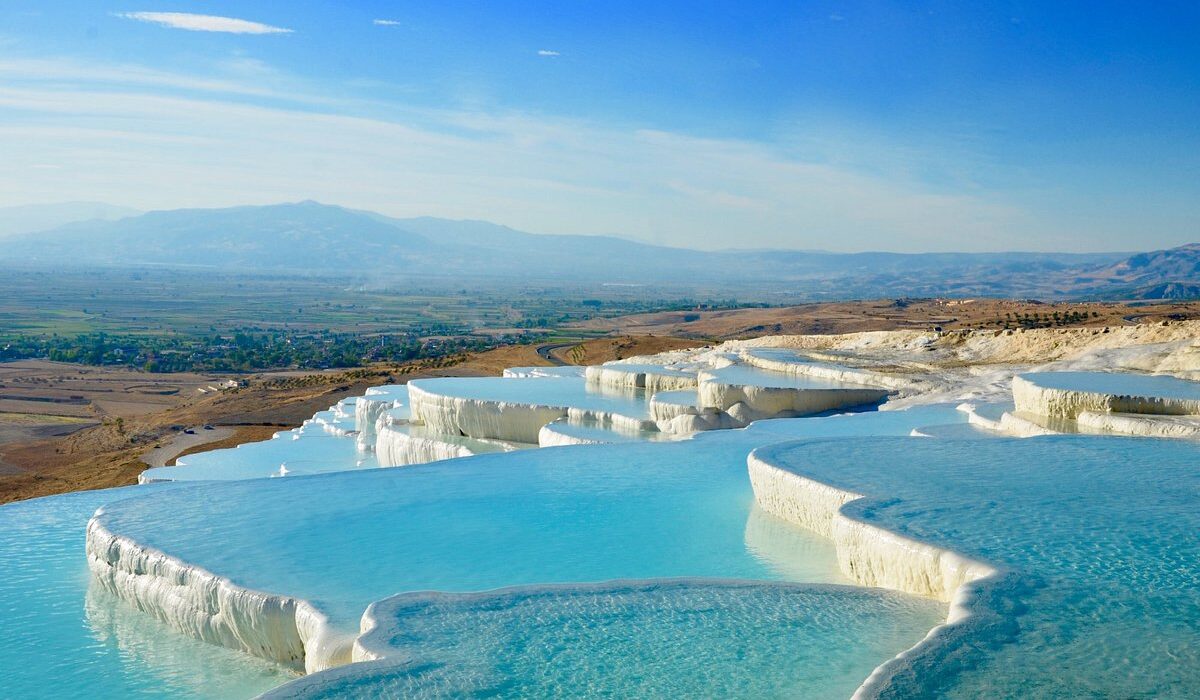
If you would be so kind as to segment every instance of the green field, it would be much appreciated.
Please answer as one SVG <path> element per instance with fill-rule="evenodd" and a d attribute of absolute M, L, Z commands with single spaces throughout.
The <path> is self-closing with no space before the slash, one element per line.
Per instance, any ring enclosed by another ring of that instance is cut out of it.
<path fill-rule="evenodd" d="M 289 367 L 314 368 L 356 366 L 377 360 L 404 361 L 486 349 L 500 345 L 588 337 L 569 325 L 590 318 L 663 310 L 737 307 L 737 300 L 696 300 L 654 288 L 540 286 L 488 281 L 408 278 L 370 279 L 219 273 L 147 268 L 121 269 L 54 270 L 8 269 L 0 277 L 0 361 L 36 357 L 93 364 L 122 364 L 158 371 L 201 370 L 245 371 Z"/>

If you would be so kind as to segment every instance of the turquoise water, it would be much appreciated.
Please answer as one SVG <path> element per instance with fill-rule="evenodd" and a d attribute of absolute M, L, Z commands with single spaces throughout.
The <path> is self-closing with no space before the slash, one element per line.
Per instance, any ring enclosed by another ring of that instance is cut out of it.
<path fill-rule="evenodd" d="M 636 418 L 648 418 L 647 398 L 643 390 L 616 391 L 600 389 L 580 378 L 568 377 L 526 378 L 489 377 L 485 378 L 443 378 L 412 381 L 412 385 L 434 394 L 459 398 L 541 405 L 566 408 L 570 407 L 609 412 Z"/>
<path fill-rule="evenodd" d="M 682 581 L 620 582 L 578 586 L 544 586 L 465 595 L 414 594 L 383 601 L 374 609 L 383 624 L 364 641 L 372 648 L 386 648 L 390 660 L 340 669 L 298 680 L 276 693 L 291 698 L 373 697 L 402 698 L 486 697 L 557 698 L 589 694 L 633 698 L 735 697 L 740 698 L 847 698 L 879 662 L 911 646 L 944 617 L 944 607 L 931 601 L 869 590 L 827 586 L 726 582 L 703 579 Z"/>
<path fill-rule="evenodd" d="M 764 454 L 819 480 L 866 494 L 869 499 L 848 506 L 851 515 L 1004 567 L 1011 572 L 983 593 L 988 608 L 1001 612 L 999 619 L 981 619 L 968 636 L 950 639 L 944 647 L 916 661 L 913 674 L 900 678 L 897 695 L 903 697 L 1195 697 L 1200 680 L 1200 445 L 1183 441 L 1107 437 L 1053 436 L 1028 439 L 956 440 L 902 440 L 887 438 L 803 443 L 765 449 Z"/>
<path fill-rule="evenodd" d="M 538 446 L 529 444 L 492 440 L 478 439 L 460 435 L 446 435 L 434 431 L 421 424 L 398 423 L 388 426 L 387 430 L 411 436 L 464 447 L 470 450 L 474 454 L 480 454 L 512 451 L 516 449 L 533 448 Z M 349 469 L 337 470 L 331 469 L 327 471 L 344 471 Z M 374 461 L 379 462 L 377 457 Z"/>
<path fill-rule="evenodd" d="M 702 380 L 711 378 L 723 384 L 796 389 L 843 389 L 847 388 L 862 389 L 865 385 L 771 371 L 743 365 L 735 365 L 715 370 L 705 370 L 701 375 Z"/>
<path fill-rule="evenodd" d="M 694 377 L 696 372 L 683 370 L 669 366 L 656 364 L 616 362 L 614 363 L 607 363 L 603 365 L 603 369 L 608 369 L 619 370 L 631 373 L 660 375 L 678 377 Z"/>
<path fill-rule="evenodd" d="M 99 590 L 89 590 L 83 547 L 84 523 L 100 504 L 121 515 L 114 520 L 177 554 L 265 590 L 301 595 L 336 613 L 344 628 L 353 629 L 366 604 L 401 591 L 432 588 L 465 591 L 516 584 L 693 574 L 772 580 L 840 580 L 829 545 L 754 508 L 744 474 L 744 456 L 750 446 L 801 435 L 907 434 L 915 426 L 958 419 L 951 407 L 780 421 L 742 431 L 701 436 L 711 443 L 689 451 L 682 443 L 565 449 L 490 456 L 402 470 L 372 470 L 320 476 L 199 484 L 165 484 L 54 497 L 0 507 L 0 672 L 5 697 L 248 697 L 292 678 L 288 671 L 246 655 L 181 637 L 145 614 Z M 313 430 L 298 440 L 280 439 L 207 454 L 210 466 L 240 465 L 255 473 L 294 458 L 292 450 L 321 445 L 353 445 L 353 438 L 336 438 Z M 852 646 L 865 650 L 845 672 L 846 680 L 893 652 L 876 655 L 869 635 Z M 871 624 L 886 627 L 914 618 L 888 613 Z M 655 624 L 643 611 L 630 610 L 631 620 Z M 530 640 L 547 639 L 545 629 L 530 629 Z M 803 628 L 774 631 L 804 637 Z"/>
<path fill-rule="evenodd" d="M 798 350 L 782 348 L 755 347 L 743 349 L 743 352 L 747 355 L 764 359 L 782 362 L 797 363 L 810 363 L 813 361 L 808 356 Z"/>
<path fill-rule="evenodd" d="M 98 506 L 136 493 L 161 495 L 177 487 L 166 484 L 70 494 L 0 506 L 0 695 L 6 698 L 91 698 L 96 700 L 134 698 L 232 698 L 252 696 L 293 678 L 294 674 L 267 662 L 175 634 L 155 620 L 100 590 L 89 590 L 89 575 L 84 554 L 84 527 Z"/>
<path fill-rule="evenodd" d="M 115 503 L 106 509 L 105 524 L 115 533 L 128 536 L 253 589 L 298 596 L 317 604 L 341 629 L 354 629 L 368 603 L 398 592 L 418 590 L 470 591 L 525 584 L 681 576 L 842 581 L 828 540 L 788 527 L 766 550 L 790 552 L 784 567 L 745 542 L 753 501 L 745 471 L 745 454 L 758 445 L 792 436 L 906 434 L 918 426 L 963 419 L 951 406 L 938 408 L 777 421 L 768 429 L 706 433 L 682 442 L 571 447 L 480 456 L 399 470 L 369 470 L 300 478 L 221 483 Z"/>
<path fill-rule="evenodd" d="M 604 443 L 622 443 L 646 441 L 659 441 L 679 439 L 675 436 L 657 431 L 636 431 L 618 430 L 607 428 L 590 421 L 576 423 L 560 420 L 550 424 L 550 429 L 557 433 L 588 440 L 592 440 Z"/>
<path fill-rule="evenodd" d="M 353 437 L 332 435 L 313 425 L 303 431 L 287 431 L 270 440 L 244 444 L 232 449 L 203 452 L 179 458 L 176 466 L 148 469 L 143 474 L 144 478 L 183 481 L 212 480 L 235 480 L 323 473 L 328 472 L 376 468 L 378 464 L 373 454 L 360 452 L 357 448 Z"/>
<path fill-rule="evenodd" d="M 1083 391 L 1126 396 L 1174 398 L 1179 399 L 1200 400 L 1200 383 L 1168 376 L 1145 375 L 1125 373 L 1093 372 L 1041 372 L 1020 375 L 1041 387 L 1075 391 Z"/>
<path fill-rule="evenodd" d="M 688 406 L 699 406 L 698 390 L 692 389 L 690 390 L 678 390 L 660 391 L 653 394 L 653 400 L 657 403 L 670 404 Z"/>
<path fill-rule="evenodd" d="M 1005 412 L 1012 412 L 1016 409 L 1011 401 L 1004 403 L 973 403 L 975 413 L 984 418 L 995 421 L 999 421 Z"/>

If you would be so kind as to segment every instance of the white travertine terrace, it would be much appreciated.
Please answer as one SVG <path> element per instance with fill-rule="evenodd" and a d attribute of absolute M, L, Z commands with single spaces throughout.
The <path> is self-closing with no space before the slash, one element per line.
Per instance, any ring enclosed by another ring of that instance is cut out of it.
<path fill-rule="evenodd" d="M 581 366 L 523 366 L 503 369 L 502 377 L 509 378 L 548 378 L 583 377 L 586 368 Z"/>
<path fill-rule="evenodd" d="M 376 434 L 380 421 L 389 410 L 402 406 L 402 401 L 394 396 L 388 390 L 382 388 L 368 389 L 365 395 L 357 399 L 355 403 L 355 424 L 358 431 L 357 444 L 360 450 L 369 450 L 374 447 L 376 440 Z"/>
<path fill-rule="evenodd" d="M 225 578 L 109 531 L 104 524 L 104 512 L 101 508 L 87 525 L 86 552 L 92 579 L 104 588 L 180 632 L 203 641 L 237 650 L 311 673 L 349 663 L 354 636 L 332 632 L 325 616 L 303 600 L 246 589 Z"/>
<path fill-rule="evenodd" d="M 917 595 L 929 596 L 950 604 L 946 622 L 935 628 L 917 645 L 877 668 L 854 695 L 854 699 L 876 697 L 885 686 L 888 666 L 905 664 L 906 659 L 920 654 L 923 647 L 933 645 L 952 627 L 962 625 L 979 612 L 980 587 L 1001 577 L 1001 570 L 946 549 L 916 540 L 848 516 L 843 511 L 844 506 L 864 496 L 831 486 L 803 476 L 774 462 L 775 450 L 790 446 L 785 444 L 755 449 L 748 457 L 748 470 L 756 503 L 767 512 L 830 538 L 835 544 L 840 567 L 846 576 L 865 586 L 881 587 Z"/>
<path fill-rule="evenodd" d="M 863 495 L 836 488 L 802 476 L 773 462 L 774 447 L 755 449 L 748 457 L 748 469 L 756 502 L 768 512 L 830 538 L 836 543 L 841 570 L 849 577 L 864 585 L 888 588 L 953 603 L 960 587 L 964 584 L 997 573 L 993 567 L 950 551 L 908 538 L 846 516 L 841 507 Z M 964 611 L 951 609 L 951 621 Z"/>
<path fill-rule="evenodd" d="M 561 419 L 544 425 L 539 431 L 538 442 L 538 447 L 552 447 L 576 445 L 589 445 L 606 444 L 602 440 L 574 435 L 560 429 L 565 419 Z"/>
<path fill-rule="evenodd" d="M 1028 417 L 1016 414 L 1011 411 L 1006 411 L 997 419 L 989 418 L 978 413 L 975 406 L 970 403 L 963 403 L 956 408 L 967 415 L 969 424 L 1005 435 L 1023 438 L 1059 434 L 1063 431 L 1053 429 Z"/>
<path fill-rule="evenodd" d="M 474 440 L 430 433 L 421 426 L 412 424 L 407 421 L 391 419 L 384 415 L 378 428 L 374 450 L 379 467 L 394 467 L 421 464 L 448 459 L 472 456 L 486 452 L 511 451 L 518 449 L 519 445 L 498 441 Z"/>
<path fill-rule="evenodd" d="M 586 380 L 592 384 L 603 387 L 617 389 L 645 389 L 648 393 L 692 389 L 697 386 L 696 374 L 665 366 L 625 363 L 610 363 L 602 365 L 590 366 L 585 369 Z"/>
<path fill-rule="evenodd" d="M 743 349 L 739 354 L 745 364 L 767 370 L 797 376 L 803 376 L 825 380 L 884 387 L 899 390 L 916 390 L 925 386 L 925 382 L 908 377 L 864 369 L 812 362 L 797 362 L 764 357 L 755 353 L 751 350 Z M 819 359 L 826 359 L 828 355 L 821 355 Z"/>
<path fill-rule="evenodd" d="M 649 402 L 649 410 L 651 417 L 655 422 L 660 424 L 671 421 L 679 416 L 698 415 L 706 412 L 716 412 L 716 409 L 704 409 L 697 405 L 698 397 L 695 391 L 681 390 L 677 391 L 660 391 L 653 394 Z"/>
<path fill-rule="evenodd" d="M 485 399 L 473 399 L 437 394 L 411 383 L 409 391 L 412 420 L 424 423 L 431 431 L 451 435 L 464 435 L 479 439 L 493 439 L 525 443 L 538 444 L 542 427 L 558 419 L 566 418 L 573 422 L 590 422 L 602 427 L 626 432 L 653 431 L 658 427 L 650 420 L 602 410 Z"/>
<path fill-rule="evenodd" d="M 1200 438 L 1200 416 L 1180 416 L 1148 415 L 1125 413 L 1107 413 L 1092 411 L 1081 411 L 1076 418 L 1076 423 L 1081 431 L 1149 437 L 1168 438 Z"/>
<path fill-rule="evenodd" d="M 1075 419 L 1081 412 L 1150 414 L 1163 415 L 1200 415 L 1200 399 L 1166 396 L 1140 395 L 1129 395 L 1106 393 L 1102 390 L 1085 390 L 1056 388 L 1038 383 L 1038 373 L 1013 377 L 1013 397 L 1017 410 L 1045 416 Z"/>
<path fill-rule="evenodd" d="M 745 421 L 768 417 L 791 417 L 809 415 L 832 410 L 877 403 L 886 399 L 890 392 L 885 389 L 868 387 L 856 388 L 851 387 L 822 389 L 758 386 L 722 380 L 719 376 L 703 370 L 699 375 L 699 398 L 701 406 L 728 412 L 737 419 Z M 740 415 L 733 410 L 739 403 L 748 411 L 749 415 Z"/>
<path fill-rule="evenodd" d="M 537 443 L 541 426 L 568 415 L 568 409 L 564 407 L 462 398 L 437 394 L 411 384 L 409 390 L 411 412 L 414 420 L 422 422 L 432 431 L 450 435 L 465 435 L 477 438 L 488 438 L 520 442 Z"/>

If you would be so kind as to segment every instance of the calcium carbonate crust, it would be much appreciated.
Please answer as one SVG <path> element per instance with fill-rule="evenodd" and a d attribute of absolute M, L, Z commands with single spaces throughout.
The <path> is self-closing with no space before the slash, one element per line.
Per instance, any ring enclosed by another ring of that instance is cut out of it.
<path fill-rule="evenodd" d="M 1055 427 L 1067 429 L 1063 420 L 1037 422 L 1030 417 L 1016 414 L 1012 412 L 1004 412 L 999 419 L 993 419 L 980 415 L 973 404 L 965 403 L 955 407 L 960 411 L 964 412 L 967 416 L 969 424 L 1008 436 L 1022 438 L 1061 434 L 1064 430 L 1057 430 L 1042 423 L 1058 423 Z"/>
<path fill-rule="evenodd" d="M 355 424 L 358 431 L 356 440 L 358 448 L 364 452 L 374 448 L 380 421 L 386 417 L 386 412 L 403 404 L 393 399 L 379 399 L 373 398 L 369 388 L 368 393 L 358 398 L 355 404 Z"/>
<path fill-rule="evenodd" d="M 740 353 L 741 359 L 745 364 L 770 371 L 778 372 L 795 376 L 803 376 L 825 380 L 884 387 L 897 390 L 920 390 L 928 386 L 929 383 L 907 377 L 869 370 L 809 362 L 793 362 L 762 357 L 743 349 Z"/>
<path fill-rule="evenodd" d="M 421 422 L 434 432 L 452 435 L 464 435 L 479 439 L 492 439 L 537 444 L 542 427 L 558 419 L 566 418 L 573 422 L 590 422 L 600 427 L 631 432 L 658 430 L 653 421 L 610 412 L 578 408 L 492 400 L 472 399 L 436 394 L 414 384 L 409 387 L 410 404 L 413 420 Z"/>
<path fill-rule="evenodd" d="M 1060 389 L 1039 385 L 1036 380 L 1021 376 L 1015 376 L 1012 383 L 1013 398 L 1017 411 L 1058 418 L 1075 419 L 1083 412 L 1102 413 L 1121 413 L 1167 415 L 1200 415 L 1200 400 L 1166 397 L 1121 395 L 1101 392 Z"/>
<path fill-rule="evenodd" d="M 697 387 L 697 377 L 693 374 L 671 369 L 664 366 L 661 371 L 649 371 L 643 367 L 629 366 L 616 363 L 604 365 L 588 366 L 585 371 L 585 377 L 588 383 L 602 387 L 614 389 L 644 389 L 649 393 L 664 391 L 691 389 Z"/>
<path fill-rule="evenodd" d="M 1081 411 L 1075 419 L 1081 431 L 1146 437 L 1195 439 L 1200 438 L 1200 416 L 1148 415 L 1121 413 L 1104 413 L 1092 411 Z"/>
<path fill-rule="evenodd" d="M 102 507 L 87 524 L 86 543 L 88 564 L 93 580 L 105 589 L 184 634 L 203 641 L 247 653 L 311 673 L 349 663 L 354 635 L 340 634 L 331 628 L 325 615 L 304 600 L 246 589 L 228 579 L 112 532 L 105 526 L 106 514 Z"/>
<path fill-rule="evenodd" d="M 854 516 L 854 506 L 866 501 L 863 495 L 835 487 L 801 475 L 783 465 L 778 455 L 798 444 L 793 442 L 756 449 L 747 457 L 749 476 L 757 504 L 769 513 L 831 539 L 835 544 L 840 568 L 851 579 L 864 586 L 881 587 L 934 598 L 950 604 L 946 622 L 934 628 L 921 642 L 877 668 L 855 693 L 855 698 L 904 697 L 926 678 L 930 667 L 954 661 L 944 653 L 955 641 L 987 627 L 998 633 L 1006 623 L 995 600 L 1005 595 L 1005 589 L 1023 586 L 1014 574 L 957 553 L 892 532 Z"/>
<path fill-rule="evenodd" d="M 448 459 L 471 456 L 477 454 L 466 446 L 426 437 L 413 436 L 401 430 L 394 424 L 386 424 L 377 428 L 374 449 L 377 461 L 380 467 L 395 467 L 421 464 Z"/>
<path fill-rule="evenodd" d="M 886 389 L 873 387 L 821 389 L 758 386 L 722 381 L 718 375 L 703 371 L 699 375 L 699 402 L 701 406 L 729 412 L 737 419 L 748 423 L 753 420 L 764 418 L 806 416 L 833 410 L 880 403 L 892 393 Z M 740 403 L 749 415 L 736 415 L 730 410 Z"/>
<path fill-rule="evenodd" d="M 420 591 L 398 594 L 371 604 L 361 619 L 360 632 L 354 643 L 351 657 L 353 665 L 338 668 L 289 683 L 260 695 L 258 700 L 305 700 L 316 697 L 327 697 L 351 685 L 353 680 L 396 668 L 419 669 L 429 662 L 412 659 L 393 645 L 397 638 L 403 639 L 403 630 L 396 621 L 403 610 L 444 601 L 477 601 L 491 606 L 506 599 L 562 591 L 603 592 L 613 590 L 656 588 L 720 587 L 739 589 L 782 588 L 835 594 L 853 593 L 856 587 L 834 584 L 802 583 L 737 579 L 692 577 L 670 577 L 645 579 L 619 579 L 589 583 L 537 584 L 514 586 L 479 592 Z"/>

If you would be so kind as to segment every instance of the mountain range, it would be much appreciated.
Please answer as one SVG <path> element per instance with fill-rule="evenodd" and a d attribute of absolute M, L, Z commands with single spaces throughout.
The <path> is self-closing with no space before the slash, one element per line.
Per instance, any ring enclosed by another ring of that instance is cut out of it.
<path fill-rule="evenodd" d="M 347 276 L 416 275 L 427 277 L 473 277 L 548 282 L 721 286 L 744 291 L 740 297 L 778 293 L 823 299 L 905 296 L 976 296 L 1105 299 L 1200 298 L 1200 244 L 1146 253 L 941 253 L 907 254 L 876 252 L 841 254 L 816 251 L 762 250 L 701 251 L 648 245 L 616 237 L 530 234 L 483 221 L 459 221 L 426 217 L 402 219 L 308 201 L 298 203 L 218 209 L 187 209 L 141 213 L 98 205 L 65 207 L 60 211 L 0 210 L 0 234 L 8 233 L 0 247 L 0 261 L 40 266 L 76 265 L 204 267 L 250 273 L 297 273 Z M 83 218 L 40 230 L 29 227 L 40 221 L 58 222 L 73 215 Z"/>

